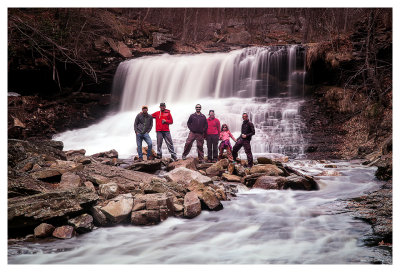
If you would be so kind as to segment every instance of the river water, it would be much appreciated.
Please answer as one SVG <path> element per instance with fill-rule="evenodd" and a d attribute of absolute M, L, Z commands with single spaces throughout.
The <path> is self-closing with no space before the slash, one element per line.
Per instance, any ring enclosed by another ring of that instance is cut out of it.
<path fill-rule="evenodd" d="M 343 203 L 339 200 L 354 197 L 379 188 L 380 183 L 374 179 L 374 168 L 363 166 L 355 162 L 336 162 L 336 170 L 343 176 L 318 176 L 320 191 L 310 191 L 246 190 L 242 189 L 234 199 L 223 202 L 224 209 L 217 212 L 202 211 L 201 215 L 193 219 L 169 218 L 158 226 L 141 227 L 128 225 L 97 229 L 89 233 L 67 240 L 31 243 L 22 242 L 9 245 L 8 260 L 11 264 L 195 264 L 332 264 L 369 263 L 376 262 L 391 263 L 391 257 L 388 251 L 375 247 L 364 246 L 363 240 L 371 235 L 371 225 L 355 219 L 343 207 Z M 315 161 L 297 160 L 288 164 L 308 174 L 315 175 L 325 170 L 324 165 Z"/>

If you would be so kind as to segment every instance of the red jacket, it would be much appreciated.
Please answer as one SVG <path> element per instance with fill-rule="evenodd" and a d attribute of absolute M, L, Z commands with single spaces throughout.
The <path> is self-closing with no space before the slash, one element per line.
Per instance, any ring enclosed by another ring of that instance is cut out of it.
<path fill-rule="evenodd" d="M 207 132 L 206 130 L 207 135 L 219 135 L 220 133 L 220 122 L 217 118 L 211 119 L 212 118 L 207 118 L 208 125 Z"/>
<path fill-rule="evenodd" d="M 164 112 L 158 111 L 152 114 L 152 117 L 156 119 L 156 131 L 170 131 L 169 129 L 169 125 L 172 124 L 173 124 L 173 119 L 168 109 L 165 109 Z M 162 120 L 165 120 L 165 122 L 163 125 Z"/>

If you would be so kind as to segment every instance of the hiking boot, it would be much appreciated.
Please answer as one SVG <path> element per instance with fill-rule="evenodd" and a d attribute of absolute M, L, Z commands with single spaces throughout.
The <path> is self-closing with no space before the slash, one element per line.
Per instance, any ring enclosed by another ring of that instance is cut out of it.
<path fill-rule="evenodd" d="M 186 156 L 183 156 L 182 154 L 182 160 L 186 160 Z"/>
<path fill-rule="evenodd" d="M 171 156 L 172 160 L 175 162 L 178 160 L 176 156 Z"/>
<path fill-rule="evenodd" d="M 212 163 L 214 161 L 210 160 L 205 161 L 208 163 Z"/>
<path fill-rule="evenodd" d="M 143 162 L 143 158 L 140 158 L 136 161 L 139 162 Z"/>

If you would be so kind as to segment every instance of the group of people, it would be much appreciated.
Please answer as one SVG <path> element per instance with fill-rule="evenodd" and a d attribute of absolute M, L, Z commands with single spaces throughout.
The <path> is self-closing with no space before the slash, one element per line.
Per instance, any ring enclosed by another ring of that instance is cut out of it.
<path fill-rule="evenodd" d="M 247 113 L 242 114 L 243 121 L 241 129 L 241 135 L 236 139 L 230 132 L 227 124 L 220 125 L 220 121 L 215 116 L 215 111 L 210 109 L 208 119 L 201 111 L 201 104 L 195 106 L 195 113 L 191 114 L 187 122 L 187 125 L 190 131 L 185 143 L 182 159 L 185 160 L 191 149 L 195 140 L 196 142 L 199 162 L 204 162 L 204 140 L 207 140 L 207 147 L 208 151 L 207 162 L 215 162 L 223 157 L 224 150 L 226 150 L 227 156 L 229 161 L 233 162 L 237 160 L 239 149 L 244 147 L 248 162 L 249 167 L 253 166 L 253 159 L 250 142 L 252 137 L 255 133 L 254 125 L 250 121 Z M 157 151 L 157 158 L 162 158 L 162 144 L 164 139 L 173 160 L 177 161 L 177 155 L 174 148 L 169 128 L 169 125 L 173 124 L 173 119 L 170 112 L 166 107 L 165 103 L 160 103 L 160 110 L 150 115 L 148 112 L 148 106 L 142 106 L 142 110 L 136 117 L 134 125 L 136 137 L 139 161 L 143 161 L 142 142 L 145 141 L 148 146 L 147 159 L 150 160 L 154 159 L 151 152 L 152 148 L 152 142 L 149 133 L 153 126 L 153 118 L 156 119 Z M 230 138 L 236 143 L 232 148 Z M 217 143 L 221 140 L 220 144 Z"/>

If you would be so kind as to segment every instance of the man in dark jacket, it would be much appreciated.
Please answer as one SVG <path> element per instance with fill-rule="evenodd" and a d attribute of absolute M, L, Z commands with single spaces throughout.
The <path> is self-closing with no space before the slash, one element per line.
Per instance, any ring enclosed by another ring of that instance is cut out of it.
<path fill-rule="evenodd" d="M 162 157 L 162 144 L 163 140 L 165 140 L 168 150 L 171 154 L 171 158 L 175 161 L 177 160 L 177 156 L 174 150 L 173 142 L 171 136 L 169 128 L 169 125 L 173 124 L 173 120 L 172 116 L 170 112 L 166 107 L 165 103 L 160 103 L 160 111 L 158 111 L 152 114 L 152 117 L 156 119 L 156 123 L 157 145 L 157 158 L 161 159 Z"/>
<path fill-rule="evenodd" d="M 248 162 L 248 166 L 251 167 L 253 166 L 253 159 L 250 142 L 253 135 L 255 135 L 255 129 L 253 123 L 249 121 L 248 114 L 244 112 L 242 116 L 243 120 L 243 121 L 241 129 L 241 135 L 235 144 L 232 151 L 233 159 L 236 160 L 238 155 L 238 152 L 243 145 L 247 158 Z"/>
<path fill-rule="evenodd" d="M 148 146 L 147 153 L 147 159 L 150 160 L 152 159 L 152 141 L 149 135 L 149 133 L 151 130 L 153 126 L 153 121 L 152 116 L 148 114 L 148 107 L 146 106 L 142 106 L 142 112 L 141 112 L 136 116 L 134 124 L 134 128 L 136 135 L 137 148 L 139 159 L 139 161 L 143 161 L 142 143 L 143 139 L 147 144 Z"/>
<path fill-rule="evenodd" d="M 197 104 L 195 108 L 196 112 L 190 115 L 188 120 L 187 125 L 190 131 L 184 147 L 184 151 L 181 159 L 186 159 L 186 157 L 189 153 L 192 147 L 193 142 L 196 140 L 197 145 L 198 157 L 200 164 L 204 159 L 204 152 L 203 148 L 204 140 L 208 126 L 206 117 L 201 112 L 201 105 Z"/>

